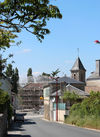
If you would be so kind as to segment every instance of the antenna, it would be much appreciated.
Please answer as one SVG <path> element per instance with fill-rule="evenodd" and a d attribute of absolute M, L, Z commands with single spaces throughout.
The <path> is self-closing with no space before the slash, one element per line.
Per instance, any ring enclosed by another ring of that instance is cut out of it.
<path fill-rule="evenodd" d="M 79 56 L 79 48 L 77 48 L 78 58 Z"/>

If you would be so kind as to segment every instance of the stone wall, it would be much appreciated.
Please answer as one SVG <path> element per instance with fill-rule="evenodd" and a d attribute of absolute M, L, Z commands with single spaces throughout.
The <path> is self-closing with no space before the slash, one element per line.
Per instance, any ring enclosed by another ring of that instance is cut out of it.
<path fill-rule="evenodd" d="M 85 88 L 85 92 L 86 90 L 89 94 L 91 91 L 95 91 L 95 92 L 99 91 L 100 93 L 100 87 L 92 86 L 86 86 Z"/>
<path fill-rule="evenodd" d="M 0 137 L 4 137 L 7 133 L 7 116 L 6 111 L 4 114 L 0 114 Z"/>

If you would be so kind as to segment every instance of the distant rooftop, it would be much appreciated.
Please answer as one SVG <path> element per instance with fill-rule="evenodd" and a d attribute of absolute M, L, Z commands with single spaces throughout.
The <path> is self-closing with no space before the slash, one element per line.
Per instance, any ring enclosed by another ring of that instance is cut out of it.
<path fill-rule="evenodd" d="M 99 79 L 100 81 L 100 60 L 96 60 L 96 70 L 93 72 L 91 74 L 87 79 L 88 80 L 98 80 Z"/>
<path fill-rule="evenodd" d="M 66 86 L 66 90 L 72 93 L 74 92 L 75 93 L 80 96 L 84 96 L 82 97 L 86 96 L 89 96 L 89 93 L 79 89 L 69 84 Z M 58 90 L 58 96 L 61 96 L 61 90 Z M 52 93 L 51 97 L 52 96 L 56 96 L 56 92 Z"/>
<path fill-rule="evenodd" d="M 68 84 L 80 84 L 84 85 L 84 82 L 78 81 L 72 78 L 65 76 L 60 78 L 59 78 L 57 82 L 57 83 L 61 83 L 64 82 Z M 50 84 L 56 83 L 56 80 L 52 80 L 54 81 L 50 82 Z"/>
<path fill-rule="evenodd" d="M 44 83 L 30 83 L 28 84 L 21 89 L 26 90 L 40 90 L 41 88 L 41 91 L 46 84 Z"/>

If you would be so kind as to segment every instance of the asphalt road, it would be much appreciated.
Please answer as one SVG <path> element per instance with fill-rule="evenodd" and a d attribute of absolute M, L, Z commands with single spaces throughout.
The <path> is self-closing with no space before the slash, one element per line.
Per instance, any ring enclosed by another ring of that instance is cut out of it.
<path fill-rule="evenodd" d="M 39 117 L 35 117 L 36 116 L 32 117 L 26 117 L 25 122 L 23 123 L 14 123 L 12 127 L 11 131 L 9 131 L 9 133 L 7 137 L 100 137 L 100 132 L 88 130 L 86 129 L 75 127 L 63 124 L 56 123 L 54 122 L 50 122 L 46 121 Z"/>

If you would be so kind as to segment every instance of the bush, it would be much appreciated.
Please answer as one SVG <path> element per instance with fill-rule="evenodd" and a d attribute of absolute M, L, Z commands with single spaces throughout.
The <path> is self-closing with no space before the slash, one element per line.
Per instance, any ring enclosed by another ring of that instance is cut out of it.
<path fill-rule="evenodd" d="M 68 118 L 67 118 L 65 122 L 67 123 L 74 124 L 78 126 L 82 126 L 96 128 L 100 129 L 100 92 L 93 92 L 93 90 L 90 94 L 90 97 L 89 98 L 85 98 L 82 102 L 83 103 L 78 103 L 73 105 L 71 108 L 70 114 Z"/>
<path fill-rule="evenodd" d="M 10 98 L 7 92 L 6 92 L 1 89 L 0 90 L 0 113 L 2 113 L 7 109 L 8 118 L 8 122 L 9 122 L 12 116 L 12 107 L 10 103 Z"/>

